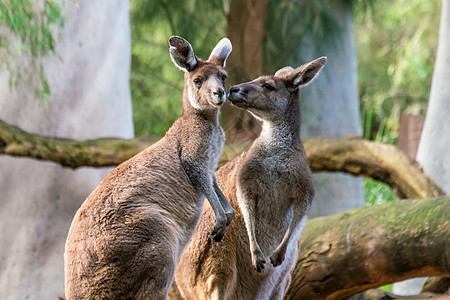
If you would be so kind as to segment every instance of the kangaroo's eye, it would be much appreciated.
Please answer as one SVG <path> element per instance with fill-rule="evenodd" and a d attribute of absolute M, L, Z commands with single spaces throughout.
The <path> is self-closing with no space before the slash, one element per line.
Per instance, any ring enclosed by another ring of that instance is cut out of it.
<path fill-rule="evenodd" d="M 227 78 L 227 75 L 222 75 L 222 79 L 224 82 Z"/>
<path fill-rule="evenodd" d="M 193 80 L 194 84 L 198 87 L 200 87 L 200 86 L 202 82 L 200 78 L 197 78 Z"/>
<path fill-rule="evenodd" d="M 263 87 L 264 89 L 270 91 L 275 89 L 270 85 L 271 84 L 266 83 L 263 85 Z"/>

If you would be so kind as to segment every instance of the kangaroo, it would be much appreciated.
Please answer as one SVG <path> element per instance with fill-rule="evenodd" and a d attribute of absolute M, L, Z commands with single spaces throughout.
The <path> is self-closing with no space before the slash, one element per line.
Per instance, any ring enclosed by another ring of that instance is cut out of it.
<path fill-rule="evenodd" d="M 187 299 L 282 299 L 291 279 L 291 273 L 296 263 L 299 249 L 299 238 L 302 228 L 306 221 L 306 214 L 315 194 L 314 182 L 300 137 L 301 115 L 299 100 L 299 87 L 307 85 L 315 78 L 326 63 L 326 57 L 322 57 L 296 68 L 286 67 L 277 71 L 274 76 L 262 76 L 250 82 L 237 85 L 230 89 L 229 99 L 235 107 L 248 111 L 256 118 L 262 121 L 262 132 L 246 153 L 227 163 L 216 172 L 220 187 L 236 211 L 236 215 L 223 241 L 219 244 L 214 244 L 208 236 L 209 231 L 213 224 L 213 214 L 210 207 L 206 204 L 198 227 L 191 241 L 185 249 L 176 272 L 176 282 L 182 295 Z M 270 264 L 266 263 L 270 258 Z"/>
<path fill-rule="evenodd" d="M 226 73 L 223 68 L 232 49 L 230 41 L 226 38 L 222 39 L 213 50 L 208 60 L 204 61 L 196 57 L 190 44 L 180 37 L 174 36 L 169 39 L 171 58 L 177 67 L 184 71 L 185 82 L 182 99 L 183 115 L 176 121 L 161 140 L 120 165 L 108 174 L 77 211 L 71 225 L 65 247 L 65 290 L 67 299 L 167 299 L 169 289 L 173 283 L 176 266 L 185 246 L 194 232 L 200 218 L 205 195 L 213 209 L 216 220 L 212 233 L 215 241 L 220 241 L 225 233 L 225 228 L 234 216 L 234 211 L 219 188 L 214 174 L 224 142 L 224 133 L 218 121 L 220 107 L 226 100 Z"/>

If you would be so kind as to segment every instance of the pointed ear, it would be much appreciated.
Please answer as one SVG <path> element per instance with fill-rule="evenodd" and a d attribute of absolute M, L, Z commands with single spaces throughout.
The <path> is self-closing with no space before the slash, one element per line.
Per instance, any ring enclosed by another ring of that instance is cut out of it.
<path fill-rule="evenodd" d="M 321 57 L 303 65 L 295 69 L 289 77 L 290 82 L 291 80 L 291 85 L 295 90 L 301 86 L 305 86 L 312 82 L 318 75 L 320 71 L 327 62 L 327 57 Z M 282 70 L 278 71 L 279 72 Z"/>
<path fill-rule="evenodd" d="M 209 62 L 213 62 L 223 67 L 225 67 L 226 63 L 226 59 L 227 59 L 232 50 L 232 45 L 229 39 L 227 38 L 223 38 L 223 39 L 219 41 L 219 42 L 212 51 L 208 60 Z"/>
<path fill-rule="evenodd" d="M 169 40 L 170 49 L 169 50 L 171 58 L 175 65 L 180 69 L 186 72 L 190 72 L 194 69 L 198 62 L 192 47 L 189 42 L 182 38 L 177 36 L 171 36 Z"/>
<path fill-rule="evenodd" d="M 274 75 L 276 77 L 285 77 L 285 78 L 292 74 L 294 71 L 294 69 L 292 67 L 288 66 L 277 71 Z"/>

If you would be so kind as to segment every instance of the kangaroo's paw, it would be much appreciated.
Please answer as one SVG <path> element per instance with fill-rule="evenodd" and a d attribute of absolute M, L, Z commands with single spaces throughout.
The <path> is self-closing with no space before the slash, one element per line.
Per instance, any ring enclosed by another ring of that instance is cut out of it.
<path fill-rule="evenodd" d="M 264 268 L 264 264 L 266 263 L 263 253 L 260 251 L 252 254 L 252 264 L 254 268 L 257 272 L 261 272 Z"/>
<path fill-rule="evenodd" d="M 216 222 L 216 224 L 212 232 L 213 238 L 215 242 L 220 242 L 224 236 L 226 227 L 226 223 L 220 223 Z"/>
<path fill-rule="evenodd" d="M 273 253 L 274 254 L 270 257 L 270 261 L 273 266 L 276 267 L 280 265 L 281 265 L 285 258 L 285 251 L 280 251 L 278 250 Z"/>

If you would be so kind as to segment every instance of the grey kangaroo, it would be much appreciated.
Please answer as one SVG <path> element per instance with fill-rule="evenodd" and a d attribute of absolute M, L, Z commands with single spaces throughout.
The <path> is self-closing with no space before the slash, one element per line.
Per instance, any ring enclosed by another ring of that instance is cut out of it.
<path fill-rule="evenodd" d="M 233 105 L 248 111 L 256 118 L 262 121 L 262 132 L 252 145 L 246 154 L 236 158 L 225 165 L 216 172 L 220 187 L 236 210 L 236 216 L 229 228 L 224 240 L 219 244 L 213 244 L 207 234 L 214 223 L 211 207 L 206 205 L 198 228 L 181 258 L 176 275 L 176 281 L 182 295 L 187 299 L 282 299 L 291 279 L 291 273 L 296 263 L 299 249 L 299 237 L 306 218 L 306 214 L 315 194 L 313 179 L 300 137 L 301 116 L 299 98 L 299 88 L 308 84 L 315 78 L 326 63 L 326 57 L 322 57 L 294 69 L 290 67 L 282 68 L 272 76 L 262 76 L 250 82 L 237 85 L 230 89 L 229 98 Z"/>
<path fill-rule="evenodd" d="M 219 109 L 226 100 L 226 73 L 223 68 L 232 48 L 230 41 L 224 37 L 213 50 L 208 60 L 204 61 L 196 57 L 190 44 L 184 39 L 174 36 L 169 39 L 171 57 L 176 66 L 185 72 L 185 81 L 182 99 L 183 115 L 176 121 L 161 140 L 115 168 L 90 195 L 76 213 L 71 225 L 65 247 L 65 290 L 67 299 L 166 299 L 173 280 L 179 258 L 195 230 L 202 212 L 204 197 L 208 199 L 216 217 L 212 234 L 215 241 L 220 241 L 224 235 L 226 226 L 234 216 L 234 211 L 218 187 L 214 172 L 224 143 L 224 133 L 219 124 Z"/>

